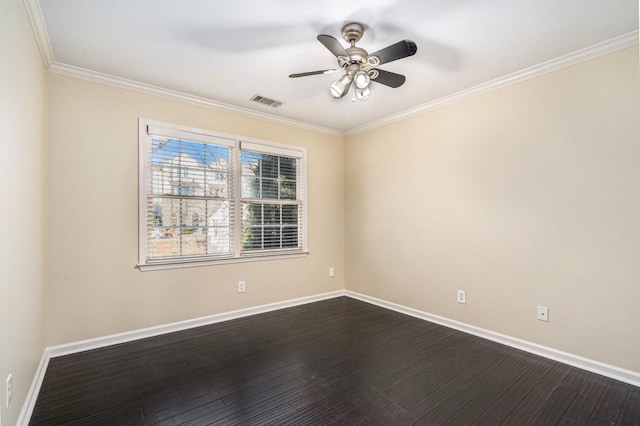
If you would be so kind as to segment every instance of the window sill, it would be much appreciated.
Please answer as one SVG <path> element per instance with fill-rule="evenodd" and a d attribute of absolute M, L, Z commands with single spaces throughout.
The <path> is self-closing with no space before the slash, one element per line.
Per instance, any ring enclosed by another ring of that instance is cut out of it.
<path fill-rule="evenodd" d="M 298 251 L 294 253 L 266 255 L 249 255 L 241 257 L 235 257 L 219 259 L 195 260 L 177 260 L 162 262 L 142 264 L 138 264 L 137 267 L 141 272 L 160 270 L 176 269 L 217 265 L 230 264 L 265 261 L 278 260 L 306 257 L 309 253 L 308 251 Z"/>

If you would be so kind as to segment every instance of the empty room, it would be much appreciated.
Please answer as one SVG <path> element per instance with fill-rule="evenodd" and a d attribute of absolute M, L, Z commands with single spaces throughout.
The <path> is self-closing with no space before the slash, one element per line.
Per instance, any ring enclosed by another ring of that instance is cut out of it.
<path fill-rule="evenodd" d="M 0 7 L 0 121 L 2 130 L 0 236 L 0 425 L 524 425 L 640 425 L 640 268 L 639 9 L 637 0 L 397 0 L 304 2 L 300 1 L 2 0 Z"/>

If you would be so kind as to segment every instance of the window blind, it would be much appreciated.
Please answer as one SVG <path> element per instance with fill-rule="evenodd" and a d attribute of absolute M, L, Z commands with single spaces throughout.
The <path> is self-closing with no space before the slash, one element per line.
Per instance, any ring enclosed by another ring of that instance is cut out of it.
<path fill-rule="evenodd" d="M 234 204 L 234 191 L 232 165 L 234 149 L 219 138 L 211 138 L 206 141 L 185 139 L 183 137 L 196 136 L 200 140 L 199 135 L 190 135 L 184 132 L 180 133 L 181 138 L 163 136 L 167 133 L 149 128 L 149 135 L 147 205 L 147 261 L 206 256 L 228 256 L 233 254 Z"/>
<path fill-rule="evenodd" d="M 289 155 L 296 154 L 293 150 L 271 150 L 242 142 L 241 161 L 242 166 L 241 183 L 242 232 L 242 251 L 246 254 L 258 252 L 289 250 L 298 250 L 302 248 L 304 235 L 302 226 L 304 222 L 303 195 L 303 163 L 300 157 Z"/>

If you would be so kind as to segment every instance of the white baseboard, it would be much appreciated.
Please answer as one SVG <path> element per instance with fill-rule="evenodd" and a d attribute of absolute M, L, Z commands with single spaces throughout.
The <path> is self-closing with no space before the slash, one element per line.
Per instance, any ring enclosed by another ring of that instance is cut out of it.
<path fill-rule="evenodd" d="M 628 370 L 551 348 L 474 326 L 422 311 L 355 292 L 346 289 L 345 295 L 352 298 L 398 312 L 441 325 L 515 348 L 566 364 L 607 377 L 640 387 L 640 373 Z"/>
<path fill-rule="evenodd" d="M 505 335 L 429 313 L 348 290 L 340 290 L 332 292 L 283 301 L 169 324 L 132 331 L 45 348 L 40 362 L 20 414 L 17 425 L 28 426 L 50 358 L 66 355 L 174 332 L 296 306 L 339 297 L 345 296 L 464 332 L 582 369 L 640 387 L 640 373 L 624 369 Z"/>
<path fill-rule="evenodd" d="M 31 384 L 17 421 L 16 425 L 28 426 L 44 378 L 48 365 L 50 357 L 49 358 L 48 348 L 45 348 Z"/>
<path fill-rule="evenodd" d="M 231 320 L 281 309 L 339 297 L 345 295 L 344 289 L 331 292 L 252 307 L 168 324 L 85 340 L 54 346 L 48 348 L 50 357 L 56 357 L 128 342 L 169 333 Z"/>
<path fill-rule="evenodd" d="M 345 290 L 339 290 L 331 292 L 267 304 L 183 321 L 96 338 L 59 345 L 45 348 L 31 385 L 16 424 L 20 426 L 28 426 L 31 418 L 50 358 L 57 357 L 132 341 L 188 329 L 282 309 L 329 299 L 344 296 Z"/>

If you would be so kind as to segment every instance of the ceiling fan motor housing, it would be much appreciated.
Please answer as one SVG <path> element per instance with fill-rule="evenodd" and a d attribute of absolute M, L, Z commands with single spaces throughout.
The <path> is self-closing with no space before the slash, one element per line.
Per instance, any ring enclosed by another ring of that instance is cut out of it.
<path fill-rule="evenodd" d="M 358 42 L 362 37 L 364 32 L 364 28 L 361 24 L 357 23 L 349 23 L 344 26 L 342 30 L 342 35 L 345 40 L 352 45 Z"/>
<path fill-rule="evenodd" d="M 368 56 L 368 52 L 364 49 L 357 47 L 353 46 L 346 49 L 347 54 L 348 53 L 351 63 L 356 63 L 365 64 Z"/>

